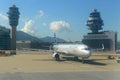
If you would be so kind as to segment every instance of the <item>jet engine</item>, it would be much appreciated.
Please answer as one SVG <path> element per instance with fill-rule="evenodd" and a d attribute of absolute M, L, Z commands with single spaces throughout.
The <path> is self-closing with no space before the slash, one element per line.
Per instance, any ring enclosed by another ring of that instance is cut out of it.
<path fill-rule="evenodd" d="M 60 59 L 60 57 L 58 53 L 54 52 L 53 56 L 56 60 L 57 61 L 61 60 Z"/>

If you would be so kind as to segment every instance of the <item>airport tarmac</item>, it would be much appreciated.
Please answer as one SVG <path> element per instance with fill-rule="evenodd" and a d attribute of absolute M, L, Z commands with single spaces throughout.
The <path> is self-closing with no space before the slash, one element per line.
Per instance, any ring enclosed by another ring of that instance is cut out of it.
<path fill-rule="evenodd" d="M 0 74 L 0 80 L 120 80 L 120 75 L 119 77 L 120 72 L 118 71 L 80 71 L 78 72 L 45 72 L 31 73 L 8 73 Z"/>
<path fill-rule="evenodd" d="M 67 60 L 63 58 L 62 57 L 61 61 L 55 61 L 53 57 L 52 58 L 52 53 L 50 51 L 40 50 L 38 51 L 17 51 L 17 55 L 4 57 L 0 57 L 0 73 L 9 73 L 22 72 L 26 73 L 41 72 L 68 72 L 73 71 L 71 72 L 82 71 L 120 71 L 120 64 L 116 62 L 116 60 L 115 59 L 109 60 L 108 61 L 107 57 L 101 56 L 93 56 L 88 59 L 89 60 L 86 60 L 84 64 L 80 62 L 82 61 L 81 60 L 77 61 L 73 61 L 71 58 L 67 58 Z"/>
<path fill-rule="evenodd" d="M 120 78 L 119 73 L 120 75 L 120 64 L 118 63 L 117 63 L 115 59 L 109 60 L 108 61 L 107 57 L 101 56 L 93 56 L 88 59 L 84 64 L 80 62 L 82 61 L 81 60 L 77 61 L 73 61 L 71 58 L 67 58 L 67 60 L 63 58 L 62 57 L 61 61 L 55 61 L 52 57 L 52 52 L 43 50 L 38 50 L 40 51 L 17 51 L 17 55 L 11 56 L 1 56 L 0 59 L 0 80 L 119 80 Z"/>

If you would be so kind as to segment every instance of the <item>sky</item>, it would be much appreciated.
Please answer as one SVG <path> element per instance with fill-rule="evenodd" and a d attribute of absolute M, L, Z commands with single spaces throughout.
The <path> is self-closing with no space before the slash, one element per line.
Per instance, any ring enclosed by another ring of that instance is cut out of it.
<path fill-rule="evenodd" d="M 89 16 L 90 13 L 95 9 L 97 9 L 100 13 L 102 19 L 104 23 L 103 30 L 108 31 L 108 30 L 113 31 L 118 33 L 118 40 L 120 40 L 120 31 L 119 33 L 120 27 L 120 4 L 119 6 L 120 0 L 0 0 L 0 25 L 10 28 L 9 23 L 7 12 L 8 12 L 9 8 L 10 7 L 14 4 L 19 8 L 20 16 L 19 21 L 19 25 L 17 26 L 17 30 L 19 31 L 23 31 L 31 35 L 36 36 L 40 38 L 48 36 L 54 37 L 53 36 L 54 31 L 58 37 L 64 39 L 68 41 L 80 41 L 83 39 L 83 35 L 85 35 L 90 31 L 86 25 L 86 21 L 88 20 Z"/>

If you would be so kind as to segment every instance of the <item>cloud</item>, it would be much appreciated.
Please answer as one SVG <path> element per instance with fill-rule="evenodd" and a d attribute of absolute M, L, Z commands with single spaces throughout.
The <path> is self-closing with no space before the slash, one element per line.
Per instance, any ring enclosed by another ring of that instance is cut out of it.
<path fill-rule="evenodd" d="M 25 24 L 23 28 L 20 30 L 27 33 L 32 34 L 34 33 L 34 29 L 33 31 L 32 26 L 34 25 L 34 21 L 32 20 L 27 20 L 29 21 L 25 22 Z"/>
<path fill-rule="evenodd" d="M 8 17 L 4 15 L 1 13 L 0 14 L 0 18 L 4 20 L 8 20 Z"/>
<path fill-rule="evenodd" d="M 47 26 L 47 23 L 43 22 L 45 23 L 42 23 L 43 26 Z"/>
<path fill-rule="evenodd" d="M 54 32 L 64 31 L 69 30 L 70 26 L 71 25 L 67 22 L 63 21 L 54 21 L 50 23 L 50 29 Z"/>
<path fill-rule="evenodd" d="M 40 10 L 38 15 L 36 17 L 37 19 L 42 17 L 43 15 L 44 17 L 44 11 Z"/>
<path fill-rule="evenodd" d="M 36 31 L 33 26 L 35 24 L 36 20 L 44 16 L 44 12 L 41 10 L 40 9 L 38 16 L 37 14 L 35 18 L 35 15 L 33 19 L 22 18 L 19 20 L 25 23 L 25 24 L 23 28 L 20 30 L 22 31 L 32 35 L 34 35 Z M 41 25 L 45 26 L 48 24 L 44 23 Z"/>

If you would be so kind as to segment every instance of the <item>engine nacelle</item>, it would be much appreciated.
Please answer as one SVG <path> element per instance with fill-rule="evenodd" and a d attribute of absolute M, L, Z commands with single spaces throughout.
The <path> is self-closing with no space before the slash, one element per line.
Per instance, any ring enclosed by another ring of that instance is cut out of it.
<path fill-rule="evenodd" d="M 59 54 L 55 52 L 54 53 L 52 56 L 57 60 L 55 61 L 58 61 L 60 60 Z"/>
<path fill-rule="evenodd" d="M 55 52 L 54 53 L 52 56 L 55 58 L 56 54 L 57 55 L 59 54 Z"/>

